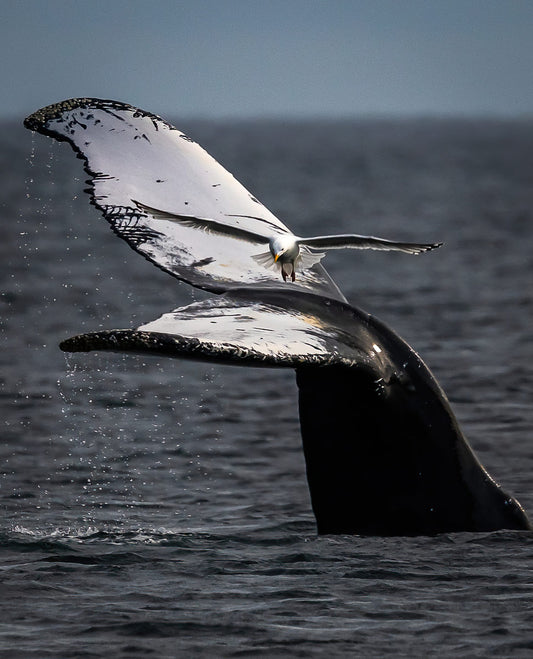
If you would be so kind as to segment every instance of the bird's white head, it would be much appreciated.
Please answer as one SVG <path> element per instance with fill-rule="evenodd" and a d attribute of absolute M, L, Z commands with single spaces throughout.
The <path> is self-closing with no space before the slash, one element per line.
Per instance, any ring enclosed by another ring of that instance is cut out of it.
<path fill-rule="evenodd" d="M 298 244 L 296 243 L 295 238 L 292 234 L 283 234 L 273 237 L 269 246 L 275 262 L 293 262 L 296 257 L 298 256 L 299 250 Z"/>

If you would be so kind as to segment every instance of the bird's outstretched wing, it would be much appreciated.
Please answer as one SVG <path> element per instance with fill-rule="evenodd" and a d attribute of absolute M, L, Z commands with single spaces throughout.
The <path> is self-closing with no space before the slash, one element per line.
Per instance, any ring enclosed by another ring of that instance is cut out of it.
<path fill-rule="evenodd" d="M 354 249 L 368 249 L 394 251 L 400 251 L 412 254 L 417 254 L 441 247 L 442 243 L 434 243 L 426 244 L 402 242 L 393 241 L 371 236 L 364 236 L 352 234 L 340 234 L 342 235 L 320 236 L 301 238 L 297 239 L 297 243 L 314 249 L 341 249 L 345 248 Z"/>
<path fill-rule="evenodd" d="M 92 204 L 101 211 L 116 233 L 138 252 L 167 272 L 197 287 L 219 293 L 237 286 L 278 284 L 278 274 L 261 266 L 251 257 L 258 252 L 256 243 L 235 239 L 237 230 L 267 236 L 277 233 L 286 233 L 290 230 L 198 144 L 172 125 L 152 113 L 112 100 L 75 98 L 40 109 L 25 120 L 25 127 L 61 141 L 67 141 L 85 162 L 85 171 L 90 175 L 88 191 Z M 154 209 L 164 209 L 181 216 L 210 219 L 233 228 L 233 233 L 199 231 L 184 222 L 164 222 L 147 210 L 142 210 L 133 203 L 133 198 Z M 341 293 L 321 266 L 317 265 L 302 276 L 296 284 L 299 288 L 343 299 Z"/>
<path fill-rule="evenodd" d="M 269 238 L 258 233 L 246 230 L 237 226 L 225 224 L 208 218 L 201 218 L 188 215 L 177 214 L 157 209 L 146 205 L 136 200 L 132 200 L 140 210 L 154 218 L 167 221 L 178 222 L 183 226 L 202 230 L 208 233 L 229 237 L 255 244 L 268 244 Z"/>

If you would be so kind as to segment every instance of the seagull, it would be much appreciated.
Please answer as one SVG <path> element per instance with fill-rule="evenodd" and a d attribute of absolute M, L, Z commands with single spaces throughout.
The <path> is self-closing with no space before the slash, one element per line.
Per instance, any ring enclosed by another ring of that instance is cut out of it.
<path fill-rule="evenodd" d="M 290 233 L 278 233 L 268 236 L 211 219 L 178 214 L 154 208 L 132 199 L 139 210 L 157 219 L 178 222 L 185 226 L 259 245 L 268 245 L 268 250 L 252 256 L 255 261 L 266 268 L 278 268 L 285 282 L 289 276 L 293 283 L 296 278 L 296 270 L 304 271 L 310 268 L 325 256 L 325 252 L 314 252 L 310 250 L 317 249 L 327 250 L 334 249 L 369 249 L 391 251 L 399 251 L 415 255 L 438 248 L 443 243 L 433 243 L 425 244 L 393 241 L 377 237 L 352 234 L 347 234 L 301 237 Z"/>

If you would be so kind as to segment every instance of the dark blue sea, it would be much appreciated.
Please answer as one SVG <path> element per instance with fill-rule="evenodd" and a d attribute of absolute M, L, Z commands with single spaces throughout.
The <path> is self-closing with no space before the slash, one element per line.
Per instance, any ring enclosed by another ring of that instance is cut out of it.
<path fill-rule="evenodd" d="M 533 657 L 533 535 L 528 532 L 467 533 L 414 538 L 318 537 L 310 504 L 300 439 L 295 378 L 290 371 L 261 370 L 104 353 L 64 355 L 58 342 L 82 331 L 136 327 L 176 307 L 206 296 L 156 269 L 115 236 L 84 194 L 85 174 L 70 148 L 24 130 L 20 123 L 0 123 L 1 296 L 0 577 L 0 658 L 48 659 L 220 657 Z M 382 252 L 329 253 L 324 263 L 350 302 L 384 320 L 416 349 L 442 384 L 472 446 L 489 472 L 533 514 L 533 128 L 532 120 L 414 120 L 202 122 L 173 120 L 198 141 L 299 235 L 351 232 L 422 242 L 444 241 L 444 248 L 418 257 Z"/>

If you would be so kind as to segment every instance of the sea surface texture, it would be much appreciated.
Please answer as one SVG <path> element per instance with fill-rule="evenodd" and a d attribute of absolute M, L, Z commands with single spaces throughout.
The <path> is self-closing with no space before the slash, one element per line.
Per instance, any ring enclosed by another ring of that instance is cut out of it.
<path fill-rule="evenodd" d="M 205 295 L 159 271 L 115 236 L 83 192 L 86 176 L 70 147 L 24 130 L 20 122 L 0 124 L 1 291 L 0 608 L 0 658 L 48 659 L 215 657 L 533 657 L 533 536 L 528 531 L 385 538 L 349 536 L 317 537 L 309 496 L 299 430 L 295 377 L 291 371 L 232 367 L 107 353 L 64 355 L 58 342 L 79 332 L 135 327 Z M 444 389 L 474 450 L 493 477 L 533 514 L 533 125 L 532 121 L 446 120 L 211 123 L 173 120 L 198 141 L 297 234 L 356 232 L 401 240 L 446 243 L 440 250 L 415 257 L 398 253 L 350 251 L 328 254 L 323 263 L 351 302 L 388 323 L 422 356 Z"/>

